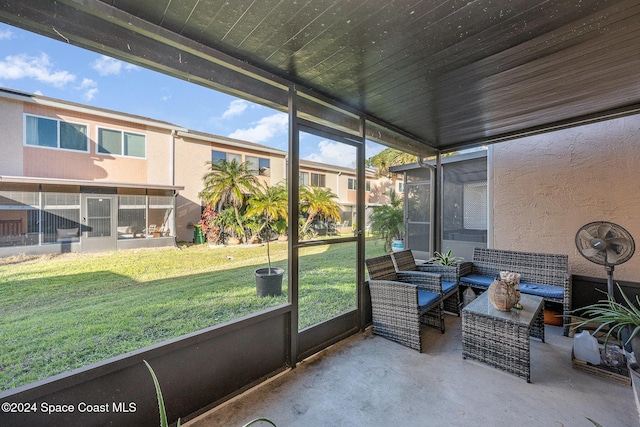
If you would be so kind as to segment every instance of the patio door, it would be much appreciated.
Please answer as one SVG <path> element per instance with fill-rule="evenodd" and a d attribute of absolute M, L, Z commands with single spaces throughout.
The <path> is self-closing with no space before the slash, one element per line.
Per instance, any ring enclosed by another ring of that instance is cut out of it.
<path fill-rule="evenodd" d="M 406 230 L 405 247 L 412 249 L 416 258 L 425 260 L 430 258 L 432 253 L 433 217 L 433 186 L 434 182 L 432 169 L 423 167 L 407 171 L 405 175 L 405 224 Z"/>
<path fill-rule="evenodd" d="M 296 193 L 297 210 L 299 220 L 297 229 L 293 230 L 292 252 L 291 297 L 297 299 L 297 333 L 294 351 L 299 361 L 316 352 L 359 330 L 362 324 L 360 286 L 363 277 L 361 255 L 363 243 L 357 218 L 364 217 L 357 212 L 361 205 L 364 184 L 356 186 L 364 159 L 363 144 L 354 136 L 337 133 L 308 123 L 298 126 L 296 142 L 300 160 L 293 162 L 292 173 L 297 182 L 289 188 Z M 296 223 L 293 214 L 289 221 Z"/>
<path fill-rule="evenodd" d="M 96 195 L 84 194 L 82 198 L 82 224 L 83 222 L 81 242 L 83 252 L 89 252 L 109 250 L 115 250 L 117 246 L 116 218 L 117 218 L 116 195 Z"/>

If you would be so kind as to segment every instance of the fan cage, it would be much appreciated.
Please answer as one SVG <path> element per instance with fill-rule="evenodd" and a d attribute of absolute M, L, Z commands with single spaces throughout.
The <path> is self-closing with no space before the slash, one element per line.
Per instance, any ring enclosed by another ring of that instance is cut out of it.
<path fill-rule="evenodd" d="M 622 264 L 630 259 L 633 255 L 635 251 L 635 244 L 632 236 L 626 229 L 617 224 L 605 221 L 597 221 L 586 224 L 580 228 L 576 234 L 575 239 L 576 246 L 581 255 L 590 261 L 601 265 L 610 266 Z M 592 247 L 591 243 L 593 239 L 602 239 L 610 250 L 597 250 Z M 585 232 L 592 238 L 585 238 Z M 608 256 L 614 253 L 614 256 Z"/>

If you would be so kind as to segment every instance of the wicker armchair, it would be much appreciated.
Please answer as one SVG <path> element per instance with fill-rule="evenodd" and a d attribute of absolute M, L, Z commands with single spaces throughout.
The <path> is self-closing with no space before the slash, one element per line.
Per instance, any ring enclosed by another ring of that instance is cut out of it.
<path fill-rule="evenodd" d="M 441 275 L 442 280 L 444 307 L 444 311 L 460 316 L 460 304 L 459 281 L 460 277 L 470 273 L 472 268 L 472 263 L 468 262 L 460 262 L 454 266 L 444 266 L 432 264 L 417 264 L 410 249 L 392 253 L 393 260 L 397 271 L 416 271 L 437 274 Z"/>
<path fill-rule="evenodd" d="M 372 306 L 373 332 L 377 334 L 422 352 L 422 346 L 420 334 L 420 322 L 440 329 L 443 334 L 445 330 L 444 323 L 441 279 L 439 275 L 414 272 L 396 272 L 391 255 L 385 255 L 365 260 L 370 277 L 369 282 Z"/>

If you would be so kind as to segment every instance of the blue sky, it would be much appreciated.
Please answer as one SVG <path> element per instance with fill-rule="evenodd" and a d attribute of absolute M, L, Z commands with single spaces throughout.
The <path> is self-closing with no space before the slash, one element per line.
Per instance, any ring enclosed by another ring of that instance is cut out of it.
<path fill-rule="evenodd" d="M 67 43 L 42 36 L 0 23 L 0 86 L 8 88 L 165 121 L 194 130 L 250 141 L 287 151 L 287 116 L 283 113 L 209 89 L 73 46 Z M 301 158 L 337 165 L 354 166 L 355 150 L 342 144 L 309 136 L 301 136 Z M 367 143 L 367 158 L 384 149 L 378 144 Z"/>

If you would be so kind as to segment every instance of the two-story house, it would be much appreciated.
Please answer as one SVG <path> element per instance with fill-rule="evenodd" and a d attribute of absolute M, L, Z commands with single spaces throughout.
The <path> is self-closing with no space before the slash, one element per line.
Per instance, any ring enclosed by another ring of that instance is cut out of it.
<path fill-rule="evenodd" d="M 92 251 L 173 244 L 175 233 L 175 196 L 182 187 L 176 185 L 172 172 L 176 132 L 184 129 L 169 123 L 10 90 L 3 88 L 0 92 L 0 127 L 3 133 L 1 144 L 3 155 L 0 159 L 0 255 L 15 253 L 14 246 L 22 246 L 21 252 Z"/>
<path fill-rule="evenodd" d="M 21 253 L 82 252 L 173 245 L 177 241 L 192 241 L 194 225 L 200 218 L 202 203 L 198 195 L 203 186 L 202 179 L 208 168 L 206 162 L 224 159 L 248 162 L 259 179 L 271 186 L 286 179 L 287 152 L 262 145 L 187 129 L 167 122 L 6 89 L 0 89 L 0 128 L 4 132 L 0 144 L 5 155 L 0 158 L 0 256 Z M 338 198 L 342 213 L 338 230 L 349 233 L 355 220 L 356 169 L 300 160 L 300 185 L 313 185 L 329 188 Z M 377 178 L 373 169 L 366 169 L 366 206 L 387 203 L 391 181 L 386 178 Z"/>

